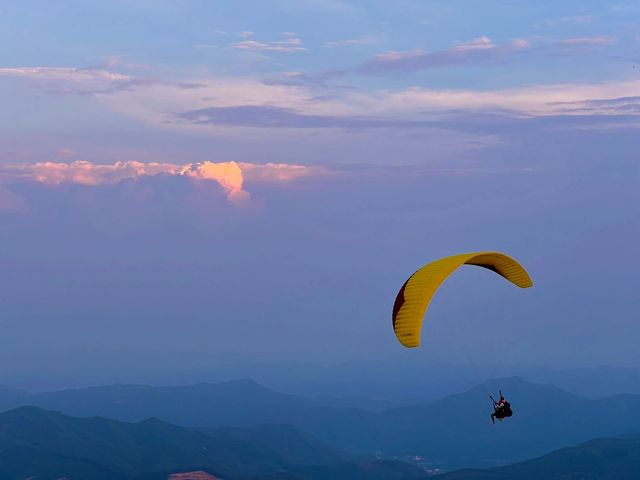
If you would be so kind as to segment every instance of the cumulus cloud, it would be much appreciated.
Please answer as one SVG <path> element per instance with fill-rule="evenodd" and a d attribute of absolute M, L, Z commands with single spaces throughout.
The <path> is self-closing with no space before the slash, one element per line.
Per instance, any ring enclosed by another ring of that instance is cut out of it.
<path fill-rule="evenodd" d="M 145 163 L 133 161 L 123 162 L 119 161 L 112 164 L 97 164 L 86 161 L 75 161 L 70 163 L 60 162 L 40 162 L 33 164 L 22 164 L 4 165 L 0 167 L 0 180 L 28 180 L 53 185 L 59 185 L 65 183 L 72 183 L 84 185 L 99 185 L 114 184 L 129 178 L 137 178 L 143 176 L 151 176 L 164 173 L 169 174 L 180 174 L 183 167 L 166 163 Z"/>
<path fill-rule="evenodd" d="M 6 184 L 25 182 L 36 182 L 50 185 L 75 184 L 90 186 L 110 185 L 117 184 L 125 180 L 159 175 L 178 176 L 201 182 L 213 181 L 223 188 L 229 201 L 237 205 L 247 204 L 251 197 L 244 187 L 245 176 L 253 182 L 282 183 L 291 182 L 303 177 L 322 173 L 323 169 L 299 165 L 270 163 L 261 165 L 247 163 L 206 161 L 201 163 L 178 164 L 166 163 L 144 163 L 135 161 L 117 162 L 110 164 L 97 164 L 85 161 L 66 162 L 41 162 L 33 164 L 17 164 L 0 166 L 0 181 Z M 8 191 L 0 190 L 0 203 L 3 209 L 15 209 L 20 206 L 16 198 L 12 197 Z"/>
<path fill-rule="evenodd" d="M 230 201 L 237 204 L 242 204 L 250 201 L 250 194 L 243 190 L 244 177 L 240 166 L 235 162 L 228 162 L 216 163 L 207 161 L 201 164 L 191 165 L 185 166 L 178 174 L 201 180 L 211 180 L 215 181 L 223 187 L 227 194 Z"/>

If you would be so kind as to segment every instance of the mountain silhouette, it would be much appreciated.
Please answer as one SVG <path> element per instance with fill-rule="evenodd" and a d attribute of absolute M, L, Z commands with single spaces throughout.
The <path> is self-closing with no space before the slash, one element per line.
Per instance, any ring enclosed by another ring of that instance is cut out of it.
<path fill-rule="evenodd" d="M 0 480 L 22 480 L 26 478 L 49 479 L 91 480 L 166 479 L 173 474 L 202 471 L 225 480 L 240 480 L 256 478 L 324 479 L 329 471 L 330 478 L 372 480 L 381 478 L 400 479 L 420 476 L 422 472 L 419 468 L 400 462 L 350 457 L 294 431 L 291 427 L 270 429 L 264 426 L 256 436 L 265 439 L 279 436 L 280 450 L 288 452 L 285 459 L 277 450 L 250 436 L 249 432 L 235 432 L 228 434 L 221 430 L 211 436 L 195 430 L 177 426 L 152 418 L 136 423 L 121 422 L 100 417 L 78 418 L 34 407 L 22 407 L 0 414 Z M 302 438 L 307 438 L 306 447 L 297 450 L 283 449 L 283 445 L 292 444 Z M 318 461 L 323 460 L 322 464 L 304 465 L 307 460 Z M 323 451 L 314 456 L 311 450 L 314 446 Z"/>
<path fill-rule="evenodd" d="M 262 424 L 291 425 L 336 448 L 355 454 L 378 454 L 386 458 L 401 458 L 408 455 L 424 457 L 429 464 L 452 468 L 467 466 L 493 466 L 535 457 L 561 447 L 573 445 L 595 438 L 616 436 L 622 432 L 640 430 L 640 395 L 617 395 L 594 399 L 571 394 L 555 386 L 530 383 L 516 377 L 489 381 L 466 392 L 449 396 L 431 403 L 392 409 L 377 413 L 361 409 L 319 405 L 316 401 L 299 396 L 280 393 L 249 380 L 170 387 L 154 387 L 135 385 L 118 385 L 26 395 L 29 404 L 78 416 L 101 416 L 127 421 L 139 421 L 149 417 L 155 417 L 176 425 L 204 429 L 223 427 L 252 428 Z M 491 404 L 487 394 L 495 394 L 499 386 L 512 404 L 515 415 L 503 423 L 492 425 L 490 420 Z M 0 391 L 0 404 L 9 404 Z M 21 402 L 26 400 L 12 397 L 11 402 Z"/>
<path fill-rule="evenodd" d="M 564 448 L 538 458 L 507 466 L 484 470 L 465 470 L 448 473 L 438 477 L 439 480 L 537 480 L 541 479 L 552 480 L 630 480 L 640 478 L 640 439 L 596 439 L 574 447 Z"/>

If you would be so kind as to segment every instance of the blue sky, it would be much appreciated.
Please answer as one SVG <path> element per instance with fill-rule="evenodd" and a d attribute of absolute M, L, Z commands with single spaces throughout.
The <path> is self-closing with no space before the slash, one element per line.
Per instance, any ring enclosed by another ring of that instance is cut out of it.
<path fill-rule="evenodd" d="M 455 363 L 454 344 L 485 362 L 571 366 L 602 364 L 638 365 L 638 288 L 640 97 L 640 7 L 633 2 L 562 1 L 343 1 L 337 0 L 195 1 L 5 2 L 0 11 L 0 87 L 0 265 L 2 354 L 37 369 L 38 362 L 67 364 L 126 351 L 145 356 L 173 352 L 261 355 L 327 362 L 405 354 L 390 331 L 389 314 L 397 288 L 419 265 L 443 255 L 491 248 L 513 254 L 531 270 L 536 288 L 523 293 L 483 272 L 463 271 L 444 288 L 429 313 L 427 348 L 436 356 Z"/>

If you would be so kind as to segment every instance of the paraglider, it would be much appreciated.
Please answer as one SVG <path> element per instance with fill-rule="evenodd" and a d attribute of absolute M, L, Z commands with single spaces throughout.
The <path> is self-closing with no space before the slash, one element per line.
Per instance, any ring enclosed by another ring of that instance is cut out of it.
<path fill-rule="evenodd" d="M 473 265 L 483 267 L 493 271 L 521 288 L 527 288 L 533 285 L 532 281 L 526 270 L 514 259 L 504 254 L 497 252 L 477 252 L 455 255 L 437 260 L 422 267 L 409 277 L 398 293 L 394 304 L 392 316 L 393 328 L 399 342 L 406 347 L 410 348 L 419 347 L 423 317 L 434 294 L 447 277 L 463 265 Z"/>
<path fill-rule="evenodd" d="M 520 288 L 528 288 L 533 286 L 532 280 L 526 270 L 514 259 L 502 253 L 489 251 L 489 252 L 466 253 L 443 258 L 423 266 L 407 279 L 396 296 L 392 314 L 393 328 L 398 341 L 407 348 L 414 348 L 420 345 L 423 318 L 433 296 L 444 281 L 454 272 L 463 265 L 473 265 L 489 269 L 503 277 Z M 502 420 L 513 415 L 511 407 L 500 391 L 500 400 L 496 401 L 490 394 L 494 409 L 491 415 L 491 419 L 494 424 L 495 419 Z"/>
<path fill-rule="evenodd" d="M 491 419 L 494 424 L 496 418 L 501 421 L 505 418 L 513 416 L 513 412 L 510 403 L 506 401 L 503 395 L 501 390 L 499 391 L 500 397 L 499 401 L 496 401 L 490 394 L 489 396 L 493 403 L 494 412 L 491 415 Z"/>

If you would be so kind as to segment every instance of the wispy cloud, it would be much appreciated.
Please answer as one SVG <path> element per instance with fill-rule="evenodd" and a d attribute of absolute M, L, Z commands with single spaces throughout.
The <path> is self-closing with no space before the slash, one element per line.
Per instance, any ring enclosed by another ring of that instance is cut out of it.
<path fill-rule="evenodd" d="M 254 32 L 250 30 L 244 30 L 236 32 L 230 32 L 223 30 L 216 30 L 213 32 L 217 35 L 224 37 L 231 37 L 248 38 L 253 36 Z"/>
<path fill-rule="evenodd" d="M 245 105 L 218 107 L 209 107 L 178 113 L 177 118 L 196 125 L 237 128 L 289 129 L 319 129 L 328 128 L 349 130 L 376 129 L 425 129 L 437 127 L 444 116 L 465 112 L 477 115 L 489 114 L 514 118 L 531 118 L 553 116 L 564 116 L 568 117 L 587 116 L 593 117 L 592 125 L 596 125 L 599 117 L 607 117 L 640 114 L 637 100 L 640 95 L 640 81 L 592 84 L 562 84 L 479 91 L 469 90 L 428 89 L 415 87 L 393 91 L 372 92 L 368 95 L 359 92 L 345 95 L 342 99 L 345 105 L 342 115 L 334 115 L 318 109 L 315 113 L 301 108 L 281 107 L 270 105 Z M 600 122 L 611 124 L 604 118 L 600 118 Z M 618 121 L 616 126 L 624 126 Z"/>
<path fill-rule="evenodd" d="M 448 112 L 500 112 L 504 114 L 525 116 L 578 115 L 576 108 L 582 108 L 580 115 L 612 115 L 616 113 L 615 106 L 598 110 L 587 102 L 639 96 L 640 83 L 633 81 L 553 84 L 488 90 L 411 88 L 358 90 L 354 89 L 334 89 L 330 93 L 326 86 L 301 72 L 294 72 L 272 81 L 250 77 L 200 77 L 197 81 L 177 82 L 138 82 L 133 76 L 124 76 L 129 86 L 125 88 L 100 88 L 93 82 L 104 75 L 77 69 L 63 69 L 43 67 L 30 69 L 1 69 L 0 74 L 20 75 L 31 81 L 35 78 L 48 80 L 35 82 L 39 87 L 48 90 L 50 86 L 48 79 L 54 78 L 58 87 L 66 92 L 87 93 L 93 92 L 105 107 L 162 129 L 197 131 L 204 134 L 229 135 L 242 135 L 242 128 L 260 129 L 264 131 L 280 129 L 287 135 L 294 134 L 291 129 L 339 129 L 346 131 L 386 128 L 431 128 L 438 115 Z M 486 37 L 480 37 L 470 42 L 458 44 L 449 49 L 464 57 L 482 54 L 502 48 Z M 415 68 L 401 63 L 423 55 L 417 52 L 396 52 L 383 55 L 384 62 L 400 63 L 400 68 Z M 509 48 L 525 52 L 531 48 L 526 40 L 509 42 Z M 635 114 L 634 106 L 618 107 L 617 114 Z M 106 72 L 106 82 L 121 81 L 122 75 Z M 83 84 L 78 78 L 87 78 L 88 85 Z M 570 44 L 559 48 L 575 48 Z M 584 102 L 578 106 L 570 103 Z"/>
<path fill-rule="evenodd" d="M 327 83 L 325 79 L 322 75 L 311 75 L 301 71 L 287 71 L 264 77 L 262 83 L 266 85 L 277 86 L 275 85 L 288 86 L 313 87 L 328 87 Z"/>
<path fill-rule="evenodd" d="M 85 93 L 106 92 L 130 88 L 134 85 L 140 85 L 143 81 L 135 77 L 103 69 L 88 69 L 61 67 L 6 67 L 0 69 L 0 76 L 8 76 L 21 77 L 39 83 L 52 92 L 61 93 Z"/>
<path fill-rule="evenodd" d="M 593 36 L 569 38 L 552 41 L 537 38 L 532 40 L 522 38 L 518 38 L 506 43 L 497 44 L 490 38 L 486 36 L 477 37 L 471 41 L 456 44 L 447 49 L 433 52 L 418 50 L 391 52 L 380 54 L 353 69 L 339 72 L 344 74 L 350 72 L 375 75 L 402 72 L 407 72 L 443 68 L 502 64 L 535 55 L 563 54 L 567 55 L 583 51 L 588 47 L 609 46 L 615 44 L 617 39 L 611 36 L 598 35 Z"/>
<path fill-rule="evenodd" d="M 480 50 L 493 49 L 497 47 L 490 38 L 486 36 L 481 36 L 467 42 L 462 42 L 456 45 L 451 48 L 452 51 L 475 51 Z"/>
<path fill-rule="evenodd" d="M 372 45 L 378 42 L 378 39 L 374 37 L 363 37 L 359 38 L 347 39 L 342 40 L 332 41 L 327 41 L 322 44 L 323 47 L 332 48 L 344 46 L 355 46 Z"/>
<path fill-rule="evenodd" d="M 593 23 L 599 18 L 595 15 L 575 15 L 558 17 L 554 18 L 550 18 L 539 22 L 533 26 L 537 28 L 542 27 L 554 27 L 566 25 L 588 25 Z"/>
<path fill-rule="evenodd" d="M 351 128 L 355 129 L 368 128 L 384 128 L 417 126 L 424 123 L 419 121 L 369 116 L 343 115 L 345 116 L 310 114 L 297 111 L 293 109 L 263 105 L 245 105 L 232 107 L 212 107 L 185 112 L 180 114 L 178 118 L 185 120 L 194 124 L 242 127 L 263 128 Z"/>
<path fill-rule="evenodd" d="M 109 55 L 105 56 L 98 66 L 98 68 L 102 68 L 108 70 L 118 69 L 137 70 L 147 70 L 150 68 L 146 65 L 142 64 L 129 60 L 127 56 L 123 55 Z"/>
<path fill-rule="evenodd" d="M 590 84 L 559 84 L 479 91 L 426 89 L 417 87 L 391 92 L 372 103 L 371 107 L 388 113 L 406 111 L 419 111 L 435 113 L 439 111 L 467 111 L 504 112 L 532 117 L 554 115 L 574 115 L 576 103 L 586 107 L 593 101 L 606 102 L 619 102 L 622 106 L 621 98 L 636 98 L 640 93 L 640 81 L 628 81 Z M 608 112 L 594 109 L 580 113 L 600 115 Z M 622 111 L 613 111 L 613 103 L 608 113 L 622 113 Z"/>
<path fill-rule="evenodd" d="M 127 90 L 138 87 L 162 84 L 170 84 L 182 88 L 196 88 L 197 84 L 182 82 L 167 82 L 152 78 L 129 75 L 106 69 L 90 68 L 54 67 L 5 67 L 0 69 L 0 76 L 21 77 L 37 84 L 49 92 L 59 94 L 89 94 L 112 93 L 118 91 Z"/>
<path fill-rule="evenodd" d="M 285 52 L 289 53 L 305 51 L 302 41 L 292 32 L 283 32 L 282 35 L 285 38 L 276 41 L 262 42 L 254 40 L 245 40 L 229 44 L 232 47 L 237 49 L 264 52 Z"/>
<path fill-rule="evenodd" d="M 618 98 L 602 99 L 581 100 L 564 102 L 557 102 L 551 105 L 564 109 L 564 111 L 572 112 L 576 114 L 597 114 L 604 115 L 608 114 L 617 115 L 640 115 L 640 90 L 637 96 L 623 97 Z"/>
<path fill-rule="evenodd" d="M 408 72 L 429 69 L 478 64 L 498 63 L 504 60 L 506 56 L 511 56 L 526 50 L 531 46 L 525 39 L 517 39 L 509 43 L 497 45 L 487 36 L 476 37 L 472 41 L 457 44 L 448 49 L 434 52 L 425 52 L 420 50 L 397 52 L 389 52 L 379 55 L 356 68 L 356 72 L 366 74 L 377 74 L 393 72 Z"/>
<path fill-rule="evenodd" d="M 244 176 L 248 182 L 276 184 L 283 183 L 289 183 L 306 177 L 326 175 L 330 172 L 324 167 L 277 163 L 256 164 L 248 163 L 238 163 Z"/>
<path fill-rule="evenodd" d="M 618 40 L 614 37 L 601 35 L 599 36 L 579 37 L 563 39 L 556 42 L 557 45 L 566 46 L 606 46 L 615 44 Z"/>

